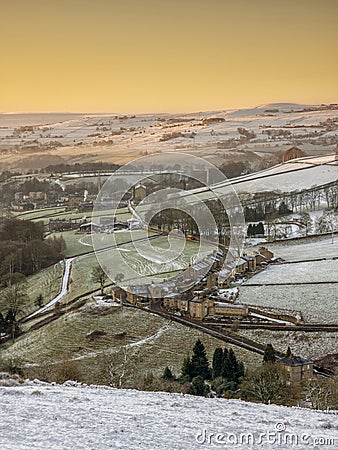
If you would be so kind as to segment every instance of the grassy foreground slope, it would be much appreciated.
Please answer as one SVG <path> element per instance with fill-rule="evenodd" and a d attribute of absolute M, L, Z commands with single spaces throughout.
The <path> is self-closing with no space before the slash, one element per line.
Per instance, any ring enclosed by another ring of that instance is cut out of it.
<path fill-rule="evenodd" d="M 160 376 L 167 365 L 178 375 L 184 358 L 191 349 L 198 337 L 205 344 L 210 360 L 215 347 L 225 347 L 223 342 L 199 332 L 144 311 L 126 307 L 101 306 L 90 300 L 83 308 L 65 315 L 40 329 L 22 336 L 9 348 L 2 353 L 4 358 L 13 357 L 24 367 L 25 376 L 47 379 L 54 379 L 60 377 L 60 371 L 64 372 L 64 378 L 74 378 L 89 383 L 110 383 L 110 369 L 117 372 L 127 354 L 126 375 L 123 382 L 125 386 L 133 386 L 139 378 L 150 372 Z M 233 346 L 237 356 L 249 366 L 261 362 L 260 356 Z"/>

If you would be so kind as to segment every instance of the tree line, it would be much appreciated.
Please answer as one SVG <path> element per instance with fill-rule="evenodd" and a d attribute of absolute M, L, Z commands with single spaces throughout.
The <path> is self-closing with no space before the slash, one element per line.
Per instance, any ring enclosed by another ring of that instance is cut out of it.
<path fill-rule="evenodd" d="M 25 276 L 30 275 L 39 270 L 60 261 L 64 257 L 65 243 L 63 237 L 44 240 L 44 227 L 43 222 L 34 222 L 26 220 L 20 220 L 12 218 L 2 218 L 0 224 L 0 286 L 4 287 L 11 283 L 12 279 L 21 274 Z"/>
<path fill-rule="evenodd" d="M 0 225 L 0 288 L 2 288 L 0 296 L 0 333 L 11 334 L 13 338 L 19 334 L 19 327 L 17 321 L 18 316 L 25 312 L 28 301 L 26 276 L 30 275 L 42 269 L 59 261 L 64 258 L 65 242 L 63 237 L 44 240 L 43 223 L 11 218 L 1 218 Z M 36 301 L 37 306 L 41 306 L 43 299 L 39 297 Z"/>

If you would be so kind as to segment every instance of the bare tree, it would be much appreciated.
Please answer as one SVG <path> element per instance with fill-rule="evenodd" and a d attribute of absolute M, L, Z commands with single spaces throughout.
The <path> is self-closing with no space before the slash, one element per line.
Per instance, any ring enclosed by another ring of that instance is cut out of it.
<path fill-rule="evenodd" d="M 306 237 L 311 231 L 312 227 L 312 220 L 310 215 L 308 212 L 305 212 L 301 213 L 299 221 L 304 225 L 304 229 Z"/>
<path fill-rule="evenodd" d="M 116 353 L 114 358 L 110 357 L 107 362 L 107 366 L 109 381 L 109 383 L 112 387 L 121 388 L 125 387 L 128 379 L 130 379 L 135 373 L 135 365 L 131 357 L 131 350 L 127 345 L 123 345 L 120 350 Z"/>
<path fill-rule="evenodd" d="M 106 273 L 99 264 L 92 269 L 91 276 L 92 281 L 99 284 L 100 286 L 101 295 L 104 295 L 104 287 L 106 280 L 107 282 L 108 277 Z"/>
<path fill-rule="evenodd" d="M 331 233 L 332 239 L 332 244 L 334 241 L 334 234 L 338 229 L 338 213 L 334 210 L 326 212 L 316 220 L 316 231 L 319 233 Z"/>
<path fill-rule="evenodd" d="M 287 385 L 282 369 L 273 363 L 266 363 L 260 367 L 247 373 L 244 378 L 241 384 L 241 390 L 244 396 L 245 397 L 254 399 L 267 404 L 271 402 L 274 403 L 282 403 L 286 397 L 287 389 Z"/>
<path fill-rule="evenodd" d="M 306 400 L 311 403 L 312 408 L 321 410 L 336 409 L 338 405 L 337 384 L 337 379 L 325 379 L 317 377 L 310 380 L 306 383 L 304 391 Z"/>

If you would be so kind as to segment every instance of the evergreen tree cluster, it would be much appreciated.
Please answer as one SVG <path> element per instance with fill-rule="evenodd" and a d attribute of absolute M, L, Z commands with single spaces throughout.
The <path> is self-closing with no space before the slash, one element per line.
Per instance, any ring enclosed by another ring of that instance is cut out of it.
<path fill-rule="evenodd" d="M 258 224 L 249 224 L 247 231 L 247 236 L 263 235 L 265 234 L 263 222 L 259 222 Z"/>
<path fill-rule="evenodd" d="M 182 370 L 182 375 L 187 381 L 192 382 L 190 393 L 197 395 L 206 395 L 209 386 L 205 384 L 205 380 L 210 380 L 212 388 L 216 391 L 217 395 L 221 395 L 226 391 L 236 391 L 240 378 L 244 376 L 244 364 L 237 360 L 235 353 L 232 349 L 223 348 L 216 348 L 213 355 L 212 363 L 212 367 L 210 367 L 204 346 L 198 338 L 195 344 L 192 357 L 188 356 L 184 359 Z"/>

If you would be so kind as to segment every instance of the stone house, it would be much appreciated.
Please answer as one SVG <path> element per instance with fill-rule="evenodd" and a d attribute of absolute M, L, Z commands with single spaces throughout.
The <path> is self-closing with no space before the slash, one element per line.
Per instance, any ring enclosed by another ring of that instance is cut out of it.
<path fill-rule="evenodd" d="M 177 309 L 181 312 L 185 314 L 187 314 L 189 311 L 189 299 L 186 297 L 182 297 L 178 299 L 177 305 Z"/>
<path fill-rule="evenodd" d="M 186 277 L 192 280 L 196 280 L 196 281 L 204 277 L 209 271 L 212 265 L 212 262 L 207 260 L 203 260 L 191 266 L 185 271 L 186 273 Z"/>
<path fill-rule="evenodd" d="M 225 289 L 230 287 L 231 280 L 233 276 L 233 271 L 228 269 L 223 269 L 219 272 L 218 283 L 218 288 Z"/>
<path fill-rule="evenodd" d="M 245 273 L 248 269 L 248 263 L 246 259 L 242 258 L 240 258 L 236 263 L 235 267 L 236 271 L 236 274 L 240 274 L 241 275 Z"/>
<path fill-rule="evenodd" d="M 80 233 L 84 233 L 88 234 L 92 233 L 99 232 L 101 228 L 100 225 L 94 222 L 88 222 L 80 225 L 78 232 Z"/>
<path fill-rule="evenodd" d="M 259 252 L 255 252 L 254 256 L 256 260 L 256 264 L 257 266 L 261 266 L 264 263 L 266 263 L 274 257 L 274 256 L 273 252 L 269 251 L 266 247 L 261 247 L 259 250 Z"/>
<path fill-rule="evenodd" d="M 126 291 L 122 288 L 116 285 L 112 287 L 111 295 L 113 300 L 121 303 L 125 300 L 127 295 Z"/>
<path fill-rule="evenodd" d="M 213 307 L 213 303 L 214 303 L 211 299 L 194 297 L 193 299 L 189 301 L 189 314 L 191 318 L 203 320 L 207 315 L 209 315 Z"/>
<path fill-rule="evenodd" d="M 177 293 L 170 293 L 163 298 L 163 306 L 168 309 L 174 311 L 180 309 L 178 306 L 180 301 L 181 294 Z"/>
<path fill-rule="evenodd" d="M 259 252 L 260 254 L 264 256 L 268 259 L 272 259 L 274 257 L 274 253 L 267 249 L 269 248 L 266 247 L 260 247 Z"/>
<path fill-rule="evenodd" d="M 219 274 L 215 272 L 211 273 L 210 272 L 207 276 L 207 288 L 209 289 L 211 289 L 219 284 L 218 283 Z"/>
<path fill-rule="evenodd" d="M 153 298 L 157 299 L 162 297 L 163 296 L 163 292 L 162 288 L 159 284 L 155 284 L 153 282 L 152 284 L 148 286 L 148 290 L 151 298 Z"/>
<path fill-rule="evenodd" d="M 45 200 L 45 194 L 43 192 L 39 191 L 33 191 L 29 192 L 28 196 L 30 200 Z"/>
<path fill-rule="evenodd" d="M 127 301 L 132 304 L 145 303 L 149 302 L 150 297 L 148 287 L 147 285 L 136 285 L 132 286 L 128 286 L 127 291 Z"/>
<path fill-rule="evenodd" d="M 69 219 L 50 219 L 49 221 L 48 228 L 50 232 L 57 232 L 71 230 L 78 229 L 78 228 L 81 223 L 80 221 Z"/>
<path fill-rule="evenodd" d="M 299 383 L 307 380 L 313 377 L 313 362 L 296 356 L 291 355 L 290 357 L 285 357 L 278 360 L 277 359 L 277 363 L 282 367 L 285 374 L 287 378 L 287 382 L 290 384 L 295 383 Z"/>

